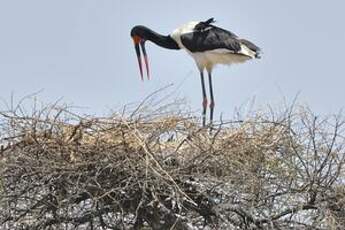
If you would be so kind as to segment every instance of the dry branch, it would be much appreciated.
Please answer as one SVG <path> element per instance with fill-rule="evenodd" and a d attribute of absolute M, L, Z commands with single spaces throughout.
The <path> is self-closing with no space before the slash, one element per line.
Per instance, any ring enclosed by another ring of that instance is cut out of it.
<path fill-rule="evenodd" d="M 132 111 L 104 118 L 81 116 L 70 112 L 68 108 L 55 105 L 38 110 L 30 115 L 23 113 L 20 107 L 0 113 L 0 167 L 0 229 L 197 229 L 202 227 L 210 229 L 340 229 L 345 225 L 344 146 L 344 122 L 341 116 L 319 119 L 306 109 L 295 109 L 279 114 L 262 114 L 239 121 L 227 121 L 216 125 L 212 133 L 201 127 L 196 119 L 180 110 L 176 103 L 161 107 L 148 106 L 146 101 Z"/>

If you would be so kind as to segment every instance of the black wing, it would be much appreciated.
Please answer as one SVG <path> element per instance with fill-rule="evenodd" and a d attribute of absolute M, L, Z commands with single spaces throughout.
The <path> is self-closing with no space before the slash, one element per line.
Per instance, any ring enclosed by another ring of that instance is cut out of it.
<path fill-rule="evenodd" d="M 235 53 L 241 50 L 240 43 L 236 35 L 230 32 L 214 26 L 210 25 L 202 29 L 195 30 L 192 32 L 181 35 L 181 42 L 189 51 L 194 52 L 201 52 L 211 50 L 224 48 Z"/>
<path fill-rule="evenodd" d="M 257 53 L 258 53 L 262 50 L 260 48 L 251 42 L 245 39 L 240 39 L 240 42 L 246 46 L 253 51 Z"/>
<path fill-rule="evenodd" d="M 239 39 L 235 34 L 231 32 L 215 26 L 210 24 L 214 22 L 214 19 L 212 18 L 206 21 L 198 23 L 195 27 L 193 32 L 188 33 L 181 35 L 181 42 L 186 48 L 192 52 L 201 52 L 210 50 L 221 49 L 226 49 L 230 52 L 237 53 L 241 50 L 241 44 L 247 45 L 247 47 L 257 53 L 260 49 L 252 43 L 248 41 L 243 39 Z"/>

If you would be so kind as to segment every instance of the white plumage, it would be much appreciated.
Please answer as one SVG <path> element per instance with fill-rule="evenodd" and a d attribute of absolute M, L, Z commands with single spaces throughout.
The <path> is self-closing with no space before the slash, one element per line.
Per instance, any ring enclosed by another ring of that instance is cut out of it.
<path fill-rule="evenodd" d="M 199 70 L 203 70 L 205 67 L 208 71 L 212 71 L 213 67 L 218 64 L 230 65 L 233 64 L 242 63 L 248 60 L 255 58 L 256 52 L 253 51 L 244 44 L 240 44 L 241 48 L 237 53 L 235 53 L 229 49 L 221 48 L 200 52 L 192 52 L 187 48 L 183 44 L 181 40 L 181 36 L 188 33 L 192 33 L 196 25 L 201 22 L 196 21 L 192 21 L 179 27 L 174 30 L 170 35 L 174 39 L 181 49 L 184 49 L 187 53 L 191 55 L 195 61 L 199 69 Z"/>

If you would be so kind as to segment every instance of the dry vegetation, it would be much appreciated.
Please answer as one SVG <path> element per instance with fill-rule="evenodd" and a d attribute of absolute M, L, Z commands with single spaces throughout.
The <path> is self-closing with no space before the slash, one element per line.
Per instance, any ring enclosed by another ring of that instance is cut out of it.
<path fill-rule="evenodd" d="M 267 113 L 258 112 L 255 116 L 249 116 L 242 120 L 219 122 L 211 133 L 200 126 L 200 121 L 187 114 L 182 113 L 177 104 L 173 103 L 160 107 L 161 101 L 145 101 L 130 113 L 126 112 L 105 118 L 90 117 L 73 114 L 68 108 L 54 105 L 26 112 L 21 105 L 0 113 L 0 229 L 342 229 L 345 224 L 345 203 L 344 166 L 345 162 L 344 121 L 341 116 L 319 118 L 306 109 L 294 107 L 281 112 Z"/>

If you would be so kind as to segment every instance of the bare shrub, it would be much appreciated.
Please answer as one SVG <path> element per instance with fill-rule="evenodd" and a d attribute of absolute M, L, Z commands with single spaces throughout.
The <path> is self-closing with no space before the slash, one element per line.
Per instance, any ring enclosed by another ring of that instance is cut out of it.
<path fill-rule="evenodd" d="M 258 112 L 255 116 L 239 121 L 224 121 L 216 124 L 212 133 L 200 127 L 198 120 L 180 110 L 178 102 L 160 106 L 161 102 L 149 98 L 130 113 L 126 112 L 105 118 L 82 116 L 73 113 L 66 107 L 54 105 L 36 109 L 28 115 L 21 106 L 0 113 L 1 158 L 0 169 L 0 229 L 214 229 L 341 229 L 345 226 L 344 143 L 344 121 L 340 115 L 320 119 L 305 108 L 292 108 L 278 114 Z"/>

